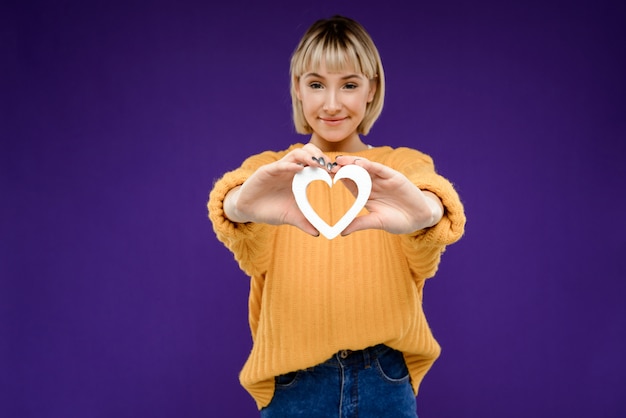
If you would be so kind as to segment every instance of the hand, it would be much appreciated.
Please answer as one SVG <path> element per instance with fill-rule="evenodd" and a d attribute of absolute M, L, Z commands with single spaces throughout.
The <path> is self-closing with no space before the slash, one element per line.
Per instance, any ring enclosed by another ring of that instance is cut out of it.
<path fill-rule="evenodd" d="M 358 217 L 342 232 L 344 236 L 356 231 L 367 229 L 379 229 L 396 234 L 402 234 L 411 233 L 437 224 L 443 215 L 443 206 L 439 198 L 433 193 L 426 191 L 422 191 L 412 183 L 401 173 L 387 166 L 360 157 L 342 156 L 335 159 L 339 167 L 350 164 L 355 164 L 361 166 L 369 172 L 372 179 L 372 189 L 368 201 L 365 206 L 369 213 Z M 345 185 L 354 193 L 356 193 L 354 182 L 344 181 Z"/>
<path fill-rule="evenodd" d="M 224 202 L 224 210 L 226 215 L 231 221 L 241 223 L 248 222 L 265 223 L 275 225 L 287 224 L 295 226 L 307 233 L 316 236 L 320 234 L 302 214 L 295 201 L 292 191 L 292 182 L 294 175 L 306 166 L 321 166 L 330 171 L 334 168 L 329 157 L 322 153 L 320 149 L 310 143 L 300 148 L 293 150 L 277 161 L 260 167 L 239 187 L 233 189 L 226 196 Z"/>

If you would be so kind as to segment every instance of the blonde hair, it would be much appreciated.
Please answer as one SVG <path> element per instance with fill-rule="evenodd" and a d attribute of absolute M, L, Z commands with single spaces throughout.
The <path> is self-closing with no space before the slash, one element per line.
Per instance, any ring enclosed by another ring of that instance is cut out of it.
<path fill-rule="evenodd" d="M 296 94 L 296 86 L 300 78 L 305 72 L 317 70 L 323 61 L 328 71 L 341 71 L 351 67 L 355 71 L 367 77 L 371 83 L 375 83 L 376 89 L 372 101 L 367 104 L 364 118 L 357 129 L 357 133 L 367 135 L 382 111 L 384 99 L 385 81 L 383 67 L 379 53 L 371 37 L 359 23 L 351 19 L 340 16 L 334 16 L 328 19 L 318 20 L 306 31 L 291 58 L 290 71 L 293 120 L 297 132 L 303 134 L 309 134 L 313 132 L 305 119 L 301 103 Z"/>

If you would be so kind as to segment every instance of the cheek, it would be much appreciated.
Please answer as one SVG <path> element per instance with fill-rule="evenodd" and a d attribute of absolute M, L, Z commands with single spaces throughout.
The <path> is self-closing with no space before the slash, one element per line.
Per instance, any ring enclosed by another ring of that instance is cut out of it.
<path fill-rule="evenodd" d="M 305 114 L 307 113 L 316 112 L 320 105 L 317 100 L 315 96 L 308 95 L 304 95 L 302 98 L 301 102 L 302 108 Z"/>
<path fill-rule="evenodd" d="M 301 104 L 304 115 L 308 118 L 312 110 L 312 107 L 309 101 L 301 101 Z"/>
<path fill-rule="evenodd" d="M 317 113 L 314 107 L 312 107 L 310 102 L 305 101 L 301 101 L 302 109 L 302 113 L 307 123 L 312 126 L 314 123 L 316 119 L 316 115 Z"/>
<path fill-rule="evenodd" d="M 365 110 L 368 104 L 368 97 L 369 96 L 365 95 L 363 96 L 355 97 L 351 102 L 351 108 L 356 112 L 361 113 L 365 112 Z"/>

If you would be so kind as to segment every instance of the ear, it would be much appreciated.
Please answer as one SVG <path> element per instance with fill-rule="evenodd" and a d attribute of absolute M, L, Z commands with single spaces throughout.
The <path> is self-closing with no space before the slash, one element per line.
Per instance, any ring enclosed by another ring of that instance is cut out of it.
<path fill-rule="evenodd" d="M 375 77 L 369 80 L 370 88 L 370 90 L 368 94 L 367 102 L 370 103 L 372 102 L 374 97 L 377 90 L 377 86 L 378 78 L 376 75 Z"/>
<path fill-rule="evenodd" d="M 296 98 L 300 101 L 302 100 L 301 97 L 299 81 L 299 79 L 298 77 L 294 77 L 293 82 L 294 89 L 296 96 Z"/>

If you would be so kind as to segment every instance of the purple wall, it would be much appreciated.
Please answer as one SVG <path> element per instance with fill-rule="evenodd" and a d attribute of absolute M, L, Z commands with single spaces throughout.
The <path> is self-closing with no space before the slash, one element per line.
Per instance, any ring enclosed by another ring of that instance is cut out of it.
<path fill-rule="evenodd" d="M 2 86 L 0 169 L 2 186 L 0 292 L 0 414 L 4 417 L 133 417 L 256 417 L 253 401 L 239 385 L 237 375 L 251 345 L 247 321 L 247 281 L 230 255 L 214 238 L 204 205 L 214 179 L 250 154 L 306 140 L 292 131 L 288 87 L 288 58 L 303 30 L 316 19 L 338 13 L 356 18 L 368 28 L 380 48 L 388 78 L 387 105 L 367 141 L 373 144 L 408 145 L 432 154 L 441 173 L 454 181 L 466 205 L 468 224 L 465 238 L 446 252 L 439 273 L 426 287 L 425 309 L 444 353 L 425 380 L 418 402 L 421 418 L 626 417 L 626 248 L 625 195 L 626 107 L 625 10 L 620 1 L 470 2 L 320 1 L 302 6 L 291 0 L 277 4 L 226 2 L 178 2 L 22 2 L 1 13 Z"/>

